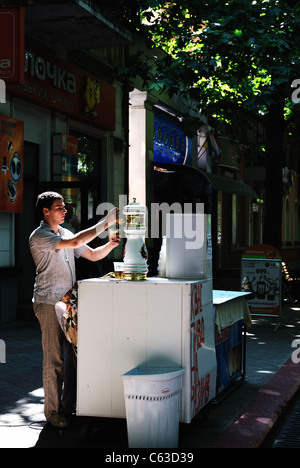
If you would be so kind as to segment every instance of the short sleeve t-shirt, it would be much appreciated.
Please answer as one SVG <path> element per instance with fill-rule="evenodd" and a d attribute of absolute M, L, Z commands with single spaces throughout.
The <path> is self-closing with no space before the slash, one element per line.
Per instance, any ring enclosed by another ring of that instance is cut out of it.
<path fill-rule="evenodd" d="M 46 223 L 42 221 L 39 227 L 33 231 L 29 238 L 29 244 L 31 253 L 36 266 L 36 275 L 33 296 L 33 302 L 40 303 L 54 304 L 62 298 L 72 287 L 76 280 L 75 265 L 75 259 L 81 256 L 89 247 L 85 245 L 75 249 L 56 249 L 57 245 L 62 238 L 72 238 L 74 234 L 68 230 L 59 226 L 59 234 L 56 234 L 54 230 Z"/>

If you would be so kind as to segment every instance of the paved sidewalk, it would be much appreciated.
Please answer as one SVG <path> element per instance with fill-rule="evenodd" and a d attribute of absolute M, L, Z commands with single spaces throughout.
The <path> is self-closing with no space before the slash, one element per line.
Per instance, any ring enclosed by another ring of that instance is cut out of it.
<path fill-rule="evenodd" d="M 296 350 L 292 346 L 293 341 L 300 338 L 300 308 L 283 307 L 281 317 L 253 317 L 253 326 L 247 330 L 246 363 L 246 379 L 220 402 L 212 405 L 207 419 L 198 416 L 189 424 L 180 424 L 179 449 L 214 448 L 228 447 L 233 448 L 260 447 L 300 387 L 300 363 L 296 364 L 291 361 L 292 352 Z M 42 358 L 40 329 L 37 322 L 24 322 L 0 327 L 0 339 L 6 343 L 6 363 L 0 364 L 0 448 L 38 447 L 43 448 L 102 448 L 106 449 L 127 448 L 126 420 L 99 418 L 76 418 L 68 429 L 60 431 L 46 425 L 43 413 Z"/>

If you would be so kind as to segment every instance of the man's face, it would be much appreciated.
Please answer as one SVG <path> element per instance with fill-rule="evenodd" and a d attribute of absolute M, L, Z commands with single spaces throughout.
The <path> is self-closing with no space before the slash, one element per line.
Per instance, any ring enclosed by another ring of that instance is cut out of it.
<path fill-rule="evenodd" d="M 60 224 L 64 222 L 66 211 L 64 201 L 60 199 L 55 199 L 50 209 L 46 208 L 43 209 L 44 213 L 44 218 L 47 223 L 51 225 L 52 224 Z"/>

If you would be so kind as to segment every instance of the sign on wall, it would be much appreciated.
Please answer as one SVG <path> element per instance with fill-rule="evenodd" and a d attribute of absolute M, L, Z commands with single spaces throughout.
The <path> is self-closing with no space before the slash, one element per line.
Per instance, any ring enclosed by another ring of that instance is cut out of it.
<path fill-rule="evenodd" d="M 12 212 L 19 213 L 23 211 L 23 164 L 24 142 L 24 122 L 19 120 L 4 116 L 0 116 L 0 211 Z"/>
<path fill-rule="evenodd" d="M 26 40 L 25 63 L 25 78 L 23 86 L 12 85 L 8 84 L 7 88 L 8 90 L 40 105 L 60 111 L 107 130 L 115 130 L 116 91 L 114 86 L 76 66 L 71 63 L 60 59 L 46 49 L 31 41 Z"/>

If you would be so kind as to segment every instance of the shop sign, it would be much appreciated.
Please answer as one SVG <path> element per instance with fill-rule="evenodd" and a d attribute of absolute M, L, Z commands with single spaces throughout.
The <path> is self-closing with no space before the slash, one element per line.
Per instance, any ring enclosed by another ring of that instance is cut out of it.
<path fill-rule="evenodd" d="M 24 84 L 24 8 L 15 9 L 17 8 L 7 9 L 1 8 L 0 11 L 0 79 L 2 79 L 6 82 Z"/>
<path fill-rule="evenodd" d="M 0 116 L 0 201 L 0 211 L 19 213 L 23 211 L 23 162 L 24 140 L 24 122 L 5 116 Z"/>
<path fill-rule="evenodd" d="M 251 315 L 260 315 L 279 316 L 281 311 L 281 288 L 282 266 L 282 261 L 280 253 L 275 247 L 264 244 L 258 244 L 250 247 L 243 252 L 242 259 L 241 270 L 242 290 L 246 290 L 253 293 L 254 297 L 247 300 Z"/>
<path fill-rule="evenodd" d="M 157 116 L 155 116 L 154 123 L 154 162 L 160 163 L 159 162 L 191 165 L 192 161 L 191 146 L 191 140 L 175 122 L 168 121 Z"/>
<path fill-rule="evenodd" d="M 76 67 L 72 64 L 59 59 L 48 51 L 42 50 L 35 44 L 29 42 L 26 44 L 25 63 L 25 80 L 23 86 L 8 86 L 9 90 L 39 104 L 62 112 L 93 124 L 104 129 L 113 131 L 115 128 L 115 88 L 111 85 L 89 73 L 81 69 Z"/>

